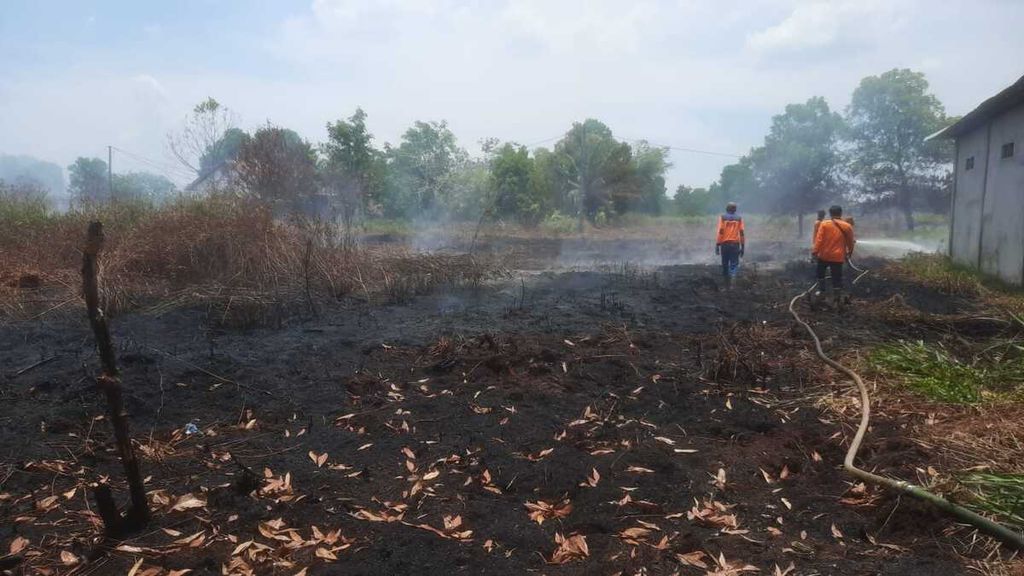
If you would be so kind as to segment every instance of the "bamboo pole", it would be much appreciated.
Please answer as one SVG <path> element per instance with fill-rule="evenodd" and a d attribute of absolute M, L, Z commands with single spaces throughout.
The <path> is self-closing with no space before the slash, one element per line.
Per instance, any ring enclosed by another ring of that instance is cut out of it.
<path fill-rule="evenodd" d="M 101 363 L 101 374 L 96 378 L 97 386 L 106 396 L 108 413 L 114 431 L 116 443 L 130 491 L 131 503 L 124 517 L 119 512 L 108 485 L 100 485 L 93 491 L 107 534 L 114 535 L 135 531 L 143 527 L 149 521 L 149 509 L 140 467 L 133 450 L 112 339 L 104 313 L 100 306 L 98 273 L 100 253 L 104 243 L 102 223 L 93 221 L 89 226 L 83 253 L 82 275 L 84 296 L 88 315 Z"/>

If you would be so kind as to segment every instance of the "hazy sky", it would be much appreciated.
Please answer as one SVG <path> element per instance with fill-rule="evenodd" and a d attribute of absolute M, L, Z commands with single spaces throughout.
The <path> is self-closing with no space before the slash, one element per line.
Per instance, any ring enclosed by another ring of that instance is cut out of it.
<path fill-rule="evenodd" d="M 644 138 L 658 144 L 739 154 L 760 143 L 772 117 L 787 104 L 823 94 L 834 108 L 843 109 L 860 78 L 900 66 L 924 71 L 950 113 L 961 114 L 1024 74 L 1024 0 L 842 0 L 817 2 L 785 0 L 500 0 L 490 1 L 418 0 L 307 0 L 290 2 L 245 0 L 105 1 L 0 0 L 0 153 L 28 154 L 66 166 L 78 155 L 105 156 L 108 143 L 167 165 L 166 135 L 195 103 L 211 95 L 237 112 L 246 129 L 267 121 L 292 128 L 315 143 L 325 136 L 324 124 L 363 107 L 379 144 L 394 142 L 413 120 L 447 120 L 465 148 L 478 153 L 478 140 L 492 136 L 527 144 L 551 144 L 575 121 L 591 116 L 605 121 L 620 138 Z M 669 193 L 679 184 L 705 185 L 714 180 L 728 158 L 673 151 Z M 115 157 L 115 170 L 147 168 L 128 157 Z"/>

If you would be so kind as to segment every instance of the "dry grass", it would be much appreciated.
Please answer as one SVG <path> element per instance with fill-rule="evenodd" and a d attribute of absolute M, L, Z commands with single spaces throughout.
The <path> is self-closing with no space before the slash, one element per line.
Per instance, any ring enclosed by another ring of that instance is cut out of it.
<path fill-rule="evenodd" d="M 227 325 L 250 326 L 277 318 L 293 309 L 314 312 L 318 302 L 350 295 L 376 301 L 400 301 L 440 286 L 478 285 L 502 272 L 502 266 L 493 257 L 456 255 L 418 254 L 394 246 L 362 247 L 346 242 L 338 227 L 311 220 L 279 221 L 259 204 L 226 198 L 208 198 L 200 200 L 184 200 L 159 209 L 116 206 L 97 212 L 77 212 L 25 222 L 7 222 L 0 235 L 0 318 L 27 319 L 59 310 L 78 310 L 80 249 L 88 222 L 97 219 L 104 223 L 107 241 L 102 260 L 105 307 L 110 314 L 131 310 L 146 310 L 156 313 L 182 305 L 208 305 L 212 316 Z"/>

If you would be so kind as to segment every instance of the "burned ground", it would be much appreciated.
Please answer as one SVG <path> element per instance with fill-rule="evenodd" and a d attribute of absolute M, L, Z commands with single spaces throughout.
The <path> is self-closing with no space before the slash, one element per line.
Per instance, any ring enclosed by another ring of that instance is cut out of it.
<path fill-rule="evenodd" d="M 56 317 L 0 327 L 0 352 L 5 360 L 0 421 L 0 516 L 0 543 L 24 539 L 22 570 L 121 574 L 135 565 L 192 570 L 192 574 L 244 573 L 247 565 L 260 574 L 438 574 L 616 574 L 702 574 L 726 564 L 792 574 L 965 574 L 943 535 L 951 523 L 911 504 L 854 484 L 840 469 L 851 424 L 814 406 L 823 388 L 848 386 L 818 366 L 785 310 L 789 298 L 808 284 L 808 267 L 758 272 L 751 268 L 735 291 L 721 291 L 712 267 L 670 266 L 652 269 L 621 265 L 598 271 L 539 273 L 485 288 L 441 291 L 400 304 L 373 307 L 352 298 L 322 306 L 317 317 L 294 317 L 278 326 L 243 331 L 218 328 L 203 309 L 120 316 L 113 321 L 133 427 L 156 512 L 152 530 L 120 543 L 87 565 L 97 527 L 84 484 L 108 476 L 120 495 L 125 493 L 103 406 L 91 383 L 97 367 L 86 322 Z M 950 315 L 970 309 L 967 301 L 870 274 L 858 286 L 853 312 L 809 314 L 829 348 L 841 352 L 878 337 L 921 337 L 936 329 L 925 323 L 890 322 L 856 311 L 896 299 L 913 310 Z M 932 455 L 905 439 L 900 422 L 876 419 L 861 457 L 866 468 L 913 480 Z M 185 436 L 185 424 L 194 423 L 202 433 Z"/>

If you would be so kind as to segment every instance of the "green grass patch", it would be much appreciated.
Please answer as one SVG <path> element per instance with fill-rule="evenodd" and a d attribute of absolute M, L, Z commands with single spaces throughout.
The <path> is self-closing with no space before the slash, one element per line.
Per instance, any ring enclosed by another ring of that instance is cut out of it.
<path fill-rule="evenodd" d="M 968 505 L 977 511 L 994 515 L 1007 524 L 1011 524 L 1019 528 L 1024 528 L 1024 474 L 973 473 L 959 478 L 959 482 L 973 495 Z"/>
<path fill-rule="evenodd" d="M 974 297 L 980 294 L 983 288 L 982 280 L 979 274 L 968 268 L 953 263 L 946 255 L 916 253 L 907 256 L 897 264 L 899 270 L 913 279 L 946 294 Z"/>
<path fill-rule="evenodd" d="M 1024 381 L 1024 347 L 1016 340 L 986 342 L 986 347 L 966 361 L 957 358 L 942 346 L 929 344 L 920 341 L 912 342 L 901 341 L 877 347 L 869 356 L 870 362 L 877 369 L 902 379 L 908 387 L 933 400 L 958 404 L 970 404 L 990 400 L 1021 400 Z"/>
<path fill-rule="evenodd" d="M 901 342 L 884 345 L 873 351 L 870 358 L 877 367 L 901 377 L 909 387 L 934 400 L 961 404 L 979 402 L 984 383 L 987 376 L 985 371 L 958 361 L 939 347 L 933 347 L 921 342 Z"/>

